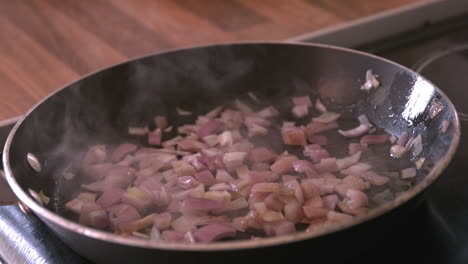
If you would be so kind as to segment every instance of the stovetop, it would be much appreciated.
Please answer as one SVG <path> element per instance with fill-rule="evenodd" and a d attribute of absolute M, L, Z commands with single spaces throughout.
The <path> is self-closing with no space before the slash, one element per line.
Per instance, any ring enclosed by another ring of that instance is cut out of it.
<path fill-rule="evenodd" d="M 448 169 L 429 190 L 425 201 L 408 219 L 407 226 L 395 226 L 395 235 L 388 238 L 384 244 L 378 245 L 352 262 L 369 263 L 468 263 L 468 191 L 468 179 L 465 175 L 468 155 L 468 138 L 462 137 L 458 153 Z M 468 90 L 468 53 L 468 16 L 453 19 L 415 31 L 359 46 L 355 48 L 374 53 L 398 62 L 419 72 L 443 90 L 454 103 L 460 114 L 462 131 L 468 131 Z M 86 263 L 87 261 L 79 256 L 62 243 L 34 216 L 22 214 L 16 205 L 0 206 L 0 253 L 5 263 L 33 262 L 56 263 Z M 12 126 L 0 127 L 0 143 L 2 144 Z M 0 189 L 0 205 L 5 195 L 4 190 Z"/>

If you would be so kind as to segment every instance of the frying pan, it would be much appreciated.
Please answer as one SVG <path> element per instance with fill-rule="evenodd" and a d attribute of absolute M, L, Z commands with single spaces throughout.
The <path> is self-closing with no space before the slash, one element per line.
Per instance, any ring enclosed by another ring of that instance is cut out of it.
<path fill-rule="evenodd" d="M 376 243 L 385 243 L 385 237 L 412 215 L 413 209 L 422 201 L 424 192 L 440 175 L 453 157 L 459 142 L 460 130 L 457 114 L 450 100 L 436 87 L 417 73 L 390 61 L 368 54 L 343 48 L 316 44 L 297 44 L 258 42 L 215 45 L 176 50 L 140 58 L 93 73 L 59 90 L 36 105 L 16 124 L 8 138 L 3 153 L 3 163 L 8 183 L 23 205 L 42 221 L 76 252 L 93 261 L 114 263 L 129 262 L 184 262 L 188 261 L 237 263 L 244 261 L 268 260 L 275 262 L 289 256 L 299 259 L 307 258 L 335 260 L 358 255 Z M 418 175 L 416 185 L 393 201 L 383 205 L 352 221 L 324 229 L 316 233 L 300 233 L 256 240 L 222 242 L 210 244 L 180 244 L 156 242 L 124 237 L 86 227 L 65 218 L 63 206 L 77 191 L 78 180 L 66 181 L 60 175 L 65 167 L 72 166 L 89 145 L 98 142 L 109 143 L 129 140 L 127 129 L 129 125 L 140 125 L 157 114 L 163 114 L 176 124 L 186 122 L 176 115 L 175 108 L 179 107 L 200 114 L 249 91 L 253 91 L 269 103 L 278 105 L 291 96 L 306 92 L 318 95 L 342 107 L 340 111 L 352 116 L 365 113 L 372 123 L 399 137 L 406 130 L 411 136 L 421 134 L 423 149 L 421 155 L 434 164 L 427 172 Z M 360 91 L 368 68 L 377 74 L 383 86 L 369 92 Z M 443 111 L 434 119 L 429 118 L 428 111 L 434 97 L 444 105 Z M 29 191 L 43 192 L 52 198 L 47 207 L 40 206 Z M 26 158 L 28 153 L 34 153 L 43 169 L 38 173 L 29 166 Z M 450 127 L 446 133 L 439 132 L 442 120 L 450 120 Z"/>

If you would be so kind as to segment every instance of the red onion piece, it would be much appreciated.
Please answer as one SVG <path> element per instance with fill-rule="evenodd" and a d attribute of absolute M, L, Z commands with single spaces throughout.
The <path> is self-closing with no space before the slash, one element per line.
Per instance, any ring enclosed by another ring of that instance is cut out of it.
<path fill-rule="evenodd" d="M 282 220 L 277 222 L 272 223 L 268 223 L 264 225 L 264 230 L 267 235 L 273 236 L 277 236 L 294 233 L 296 232 L 295 224 L 289 221 Z"/>
<path fill-rule="evenodd" d="M 148 139 L 148 144 L 158 146 L 156 145 L 161 145 L 162 134 L 162 130 L 161 128 L 157 128 L 157 129 L 153 131 L 149 131 L 147 141 Z"/>
<path fill-rule="evenodd" d="M 103 192 L 109 189 L 114 188 L 125 188 L 129 186 L 134 177 L 136 170 L 132 168 L 123 166 L 115 166 L 109 170 L 107 176 L 103 180 L 88 184 L 83 184 L 81 185 L 83 189 L 96 192 Z"/>
<path fill-rule="evenodd" d="M 390 151 L 390 155 L 395 158 L 400 158 L 405 154 L 408 152 L 408 148 L 407 150 L 404 146 L 396 144 L 396 145 L 391 146 Z"/>
<path fill-rule="evenodd" d="M 275 193 L 279 195 L 293 195 L 294 191 L 286 187 L 279 183 L 257 183 L 252 186 L 251 192 L 252 194 L 259 193 Z"/>
<path fill-rule="evenodd" d="M 220 214 L 222 213 L 234 211 L 247 208 L 250 205 L 244 197 L 241 197 L 227 203 L 223 204 L 221 208 L 213 211 L 216 214 Z"/>
<path fill-rule="evenodd" d="M 368 204 L 368 198 L 366 194 L 359 190 L 353 189 L 348 189 L 346 193 L 346 197 L 350 199 L 345 200 L 346 205 L 351 209 L 353 209 L 367 206 Z"/>
<path fill-rule="evenodd" d="M 91 225 L 91 218 L 90 214 L 94 211 L 99 211 L 103 209 L 100 206 L 93 202 L 89 202 L 83 204 L 79 213 L 79 223 L 83 225 Z"/>
<path fill-rule="evenodd" d="M 222 202 L 218 200 L 214 200 L 201 198 L 188 198 L 183 201 L 182 200 L 181 208 L 180 208 L 182 212 L 207 212 L 213 210 L 220 209 L 222 206 Z"/>
<path fill-rule="evenodd" d="M 77 214 L 79 214 L 84 203 L 83 201 L 77 198 L 74 199 L 66 203 L 65 206 L 67 209 Z"/>
<path fill-rule="evenodd" d="M 162 238 L 166 241 L 171 242 L 180 242 L 184 241 L 185 237 L 183 232 L 176 231 L 172 230 L 166 230 L 161 233 Z"/>
<path fill-rule="evenodd" d="M 104 210 L 97 210 L 89 213 L 89 215 L 90 225 L 100 229 L 106 228 L 109 224 L 109 220 L 107 212 Z"/>
<path fill-rule="evenodd" d="M 294 167 L 293 166 L 293 162 L 299 159 L 295 156 L 288 155 L 290 156 L 283 156 L 279 158 L 276 162 L 271 165 L 271 169 L 273 173 L 280 175 L 285 173 L 293 171 Z"/>
<path fill-rule="evenodd" d="M 298 160 L 294 161 L 292 165 L 293 165 L 294 169 L 297 173 L 304 173 L 309 177 L 317 177 L 319 173 L 318 172 L 314 165 L 310 162 L 305 160 Z"/>
<path fill-rule="evenodd" d="M 343 130 L 339 129 L 338 132 L 339 133 L 345 137 L 352 138 L 361 136 L 367 133 L 370 129 L 371 128 L 367 125 L 364 125 L 360 124 L 360 125 L 352 129 L 348 130 Z"/>
<path fill-rule="evenodd" d="M 243 165 L 243 162 L 248 153 L 246 152 L 227 152 L 229 153 L 225 153 L 223 157 L 223 162 L 227 169 L 230 170 L 234 169 Z"/>
<path fill-rule="evenodd" d="M 434 119 L 439 113 L 443 111 L 444 107 L 444 105 L 436 98 L 435 97 L 432 101 L 432 103 L 429 109 L 429 115 L 431 119 Z"/>
<path fill-rule="evenodd" d="M 122 195 L 122 202 L 126 204 L 132 205 L 134 207 L 141 213 L 146 212 L 147 209 L 151 206 L 152 202 L 151 195 L 137 187 L 130 187 L 132 188 L 128 188 L 126 192 Z"/>
<path fill-rule="evenodd" d="M 337 195 L 326 195 L 328 196 L 324 196 L 322 200 L 323 202 L 323 206 L 325 209 L 332 210 L 332 211 L 335 210 L 337 202 L 339 201 L 339 199 Z"/>
<path fill-rule="evenodd" d="M 308 179 L 308 181 L 312 182 L 314 185 L 318 187 L 321 196 L 322 195 L 329 194 L 334 192 L 335 188 L 336 185 L 340 183 L 341 180 L 339 179 L 327 178 L 319 178 L 315 179 Z"/>
<path fill-rule="evenodd" d="M 305 203 L 304 202 L 304 195 L 301 187 L 297 180 L 290 180 L 285 182 L 284 183 L 284 187 L 285 185 L 288 189 L 289 188 L 294 191 L 294 194 L 297 201 L 301 204 Z"/>
<path fill-rule="evenodd" d="M 116 162 L 122 159 L 125 155 L 133 152 L 138 148 L 135 144 L 127 143 L 122 143 L 124 144 L 120 144 L 113 152 L 111 156 L 113 162 Z"/>
<path fill-rule="evenodd" d="M 304 206 L 303 208 L 304 216 L 310 219 L 322 218 L 326 217 L 328 213 L 330 210 L 323 208 L 318 207 Z"/>
<path fill-rule="evenodd" d="M 342 182 L 335 186 L 335 188 L 336 192 L 342 196 L 346 196 L 347 191 L 350 189 L 362 190 L 370 188 L 370 184 L 366 182 L 361 178 L 358 176 L 351 175 L 344 177 L 342 180 Z"/>
<path fill-rule="evenodd" d="M 328 221 L 333 222 L 348 222 L 353 220 L 353 218 L 351 215 L 335 212 L 333 211 L 329 211 L 327 215 L 327 217 Z"/>
<path fill-rule="evenodd" d="M 217 119 L 212 119 L 209 121 L 198 130 L 197 134 L 198 138 L 202 138 L 211 134 L 215 133 L 224 127 L 224 123 L 221 120 Z"/>
<path fill-rule="evenodd" d="M 215 178 L 217 182 L 232 182 L 234 180 L 230 174 L 226 171 L 224 170 L 217 170 Z"/>
<path fill-rule="evenodd" d="M 205 144 L 199 141 L 187 138 L 184 138 L 177 142 L 177 144 L 180 150 L 192 152 L 199 152 L 200 150 L 208 148 L 209 147 Z"/>
<path fill-rule="evenodd" d="M 369 170 L 373 167 L 367 163 L 359 162 L 343 170 L 341 170 L 341 173 L 347 175 L 359 175 L 364 172 Z"/>
<path fill-rule="evenodd" d="M 228 225 L 219 223 L 214 223 L 205 226 L 201 228 L 194 232 L 194 236 L 197 241 L 202 242 L 211 242 L 219 240 L 225 238 L 234 237 L 236 234 L 236 229 Z"/>
<path fill-rule="evenodd" d="M 349 146 L 349 154 L 352 155 L 357 154 L 355 153 L 361 152 L 367 149 L 368 145 L 366 144 L 354 143 L 350 143 Z"/>
<path fill-rule="evenodd" d="M 251 183 L 266 182 L 268 182 L 276 180 L 278 177 L 275 175 L 269 170 L 264 170 L 260 171 L 249 171 L 248 174 L 248 179 L 249 179 Z"/>
<path fill-rule="evenodd" d="M 360 141 L 361 144 L 384 144 L 389 142 L 389 140 L 390 136 L 387 134 L 383 134 L 379 135 L 367 135 L 362 137 Z"/>
<path fill-rule="evenodd" d="M 212 185 L 217 182 L 216 181 L 212 173 L 208 170 L 204 170 L 195 174 L 195 178 L 201 183 L 206 186 L 208 186 Z"/>
<path fill-rule="evenodd" d="M 329 152 L 327 150 L 316 144 L 309 144 L 311 145 L 306 145 L 304 148 L 303 154 L 311 159 L 314 163 L 318 163 L 319 162 L 323 159 L 325 158 L 329 158 L 330 156 Z"/>
<path fill-rule="evenodd" d="M 111 188 L 107 190 L 96 200 L 96 203 L 105 209 L 110 207 L 121 202 L 122 196 L 125 192 L 123 189 L 115 188 Z"/>
<path fill-rule="evenodd" d="M 329 157 L 331 158 L 324 158 L 320 160 L 320 163 L 315 166 L 317 170 L 321 173 L 330 172 L 335 172 L 339 171 L 339 168 L 337 164 L 337 159 L 333 157 Z"/>
<path fill-rule="evenodd" d="M 264 202 L 267 207 L 271 210 L 280 212 L 281 211 L 282 211 L 285 205 L 285 204 L 276 194 L 272 193 L 265 198 Z"/>
<path fill-rule="evenodd" d="M 440 131 L 443 133 L 446 133 L 447 132 L 450 125 L 450 121 L 448 120 L 443 120 L 440 127 Z"/>
<path fill-rule="evenodd" d="M 297 105 L 293 107 L 291 111 L 294 117 L 298 118 L 302 118 L 307 116 L 309 113 L 309 107 L 306 105 Z"/>
<path fill-rule="evenodd" d="M 301 127 L 283 127 L 281 131 L 284 144 L 289 145 L 306 145 L 307 143 L 304 131 Z"/>
<path fill-rule="evenodd" d="M 417 176 L 417 172 L 416 168 L 412 167 L 411 167 L 409 168 L 408 168 L 401 170 L 401 178 L 404 179 L 408 179 L 413 178 Z"/>
<path fill-rule="evenodd" d="M 323 132 L 337 129 L 339 127 L 337 122 L 335 121 L 329 123 L 313 122 L 312 122 L 306 126 L 305 131 L 308 137 L 310 137 L 316 134 Z"/>
<path fill-rule="evenodd" d="M 303 212 L 301 204 L 298 202 L 293 200 L 289 202 L 284 206 L 284 215 L 286 219 L 294 223 L 297 223 L 301 221 L 303 217 Z"/>
<path fill-rule="evenodd" d="M 177 186 L 185 190 L 187 190 L 195 187 L 199 185 L 200 183 L 191 176 L 180 176 L 182 177 L 178 177 L 176 182 Z"/>
<path fill-rule="evenodd" d="M 104 162 L 107 158 L 107 149 L 105 145 L 96 145 L 91 147 L 90 147 L 86 154 L 85 155 L 82 162 L 83 166 L 86 166 L 92 164 L 100 163 Z"/>
<path fill-rule="evenodd" d="M 322 112 L 327 112 L 327 108 L 325 106 L 318 97 L 315 104 L 316 111 L 317 109 L 318 111 L 324 113 Z"/>
<path fill-rule="evenodd" d="M 313 123 L 314 122 L 327 123 L 333 122 L 337 120 L 341 117 L 341 114 L 332 112 L 325 112 L 320 115 L 320 116 L 312 118 Z"/>
<path fill-rule="evenodd" d="M 188 163 L 188 162 L 181 160 L 175 160 L 171 162 L 171 165 L 175 173 L 179 175 L 180 176 L 190 176 L 195 174 L 196 172 L 196 171 L 193 166 Z"/>
<path fill-rule="evenodd" d="M 118 204 L 113 206 L 108 209 L 109 213 L 109 218 L 111 225 L 112 229 L 120 230 L 120 226 L 125 223 L 140 219 L 142 217 L 141 216 L 135 208 L 129 205 L 125 204 Z"/>
<path fill-rule="evenodd" d="M 316 196 L 320 197 L 320 190 L 318 186 L 316 185 L 311 181 L 307 179 L 305 179 L 301 181 L 301 187 L 303 191 L 304 196 L 306 200 L 311 198 L 318 197 Z"/>
<path fill-rule="evenodd" d="M 367 171 L 362 174 L 361 177 L 365 179 L 370 183 L 374 185 L 383 185 L 387 183 L 390 179 L 387 177 L 379 175 L 376 173 L 372 171 Z"/>
<path fill-rule="evenodd" d="M 128 233 L 131 233 L 144 229 L 149 226 L 153 225 L 154 219 L 155 214 L 154 213 L 143 217 L 143 218 L 121 224 L 119 227 L 120 231 Z"/>
<path fill-rule="evenodd" d="M 163 230 L 168 229 L 171 225 L 172 220 L 172 216 L 170 213 L 166 212 L 160 214 L 158 214 L 154 216 L 154 227 L 155 225 L 158 229 L 159 230 Z"/>
<path fill-rule="evenodd" d="M 409 135 L 406 131 L 402 133 L 398 139 L 397 144 L 398 145 L 403 146 L 407 143 L 409 136 Z"/>
<path fill-rule="evenodd" d="M 346 158 L 338 159 L 336 160 L 336 164 L 337 166 L 340 170 L 345 169 L 355 164 L 360 161 L 361 156 L 361 152 L 358 152 Z"/>

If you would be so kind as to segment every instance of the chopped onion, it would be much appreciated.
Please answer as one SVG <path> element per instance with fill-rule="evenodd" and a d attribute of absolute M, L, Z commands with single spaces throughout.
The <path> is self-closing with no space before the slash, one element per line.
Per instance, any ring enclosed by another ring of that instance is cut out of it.
<path fill-rule="evenodd" d="M 227 152 L 229 153 L 225 153 L 223 157 L 223 162 L 227 169 L 230 170 L 234 169 L 243 165 L 244 160 L 248 153 L 246 152 Z"/>
<path fill-rule="evenodd" d="M 412 152 L 414 156 L 417 156 L 422 153 L 423 149 L 422 138 L 421 134 L 418 134 L 414 139 L 412 146 Z"/>
<path fill-rule="evenodd" d="M 344 130 L 338 129 L 338 133 L 339 133 L 345 137 L 352 138 L 361 136 L 367 133 L 370 129 L 371 128 L 367 125 L 362 125 L 362 124 L 350 130 Z"/>
<path fill-rule="evenodd" d="M 362 152 L 358 152 L 346 158 L 338 159 L 336 160 L 336 164 L 340 170 L 345 169 L 355 164 L 360 160 Z"/>
<path fill-rule="evenodd" d="M 408 152 L 408 150 L 403 146 L 397 144 L 392 146 L 391 145 L 390 151 L 390 155 L 395 158 L 401 158 L 402 156 Z"/>
<path fill-rule="evenodd" d="M 389 142 L 389 137 L 391 137 L 387 134 L 383 134 L 379 135 L 367 135 L 362 137 L 360 141 L 361 144 L 384 144 Z"/>
<path fill-rule="evenodd" d="M 422 157 L 418 159 L 415 163 L 417 169 L 423 168 L 422 167 L 426 159 L 423 157 Z"/>
<path fill-rule="evenodd" d="M 359 175 L 364 172 L 369 170 L 373 167 L 370 164 L 361 162 L 359 162 L 343 170 L 341 170 L 341 173 L 347 175 Z"/>
<path fill-rule="evenodd" d="M 411 167 L 409 168 L 408 168 L 401 170 L 401 177 L 402 179 L 406 179 L 413 178 L 417 176 L 417 172 L 416 168 Z"/>
<path fill-rule="evenodd" d="M 312 122 L 306 126 L 305 131 L 308 137 L 310 137 L 314 135 L 319 133 L 336 129 L 339 127 L 337 122 L 335 121 L 327 123 L 316 122 Z"/>
<path fill-rule="evenodd" d="M 327 108 L 325 106 L 318 97 L 315 104 L 316 111 L 317 109 L 318 111 L 323 113 L 326 112 L 327 112 Z"/>
<path fill-rule="evenodd" d="M 378 88 L 380 86 L 380 82 L 377 78 L 377 76 L 373 74 L 372 69 L 368 69 L 366 73 L 366 82 L 361 86 L 361 90 L 363 90 L 368 91 L 374 88 Z"/>
<path fill-rule="evenodd" d="M 429 115 L 431 119 L 434 119 L 439 113 L 443 111 L 444 107 L 444 105 L 436 98 L 435 97 L 432 101 L 432 103 L 429 109 Z"/>
<path fill-rule="evenodd" d="M 197 241 L 202 242 L 211 242 L 219 240 L 225 238 L 229 237 L 233 237 L 236 235 L 236 231 L 237 230 L 232 227 L 225 224 L 218 223 L 214 223 L 203 227 L 194 232 L 194 236 Z"/>
<path fill-rule="evenodd" d="M 450 125 L 450 121 L 448 120 L 443 120 L 440 127 L 440 131 L 443 133 L 446 133 L 447 132 Z"/>
<path fill-rule="evenodd" d="M 219 135 L 218 136 L 218 140 L 221 146 L 228 146 L 232 145 L 234 141 L 233 138 L 231 131 L 225 131 Z"/>
<path fill-rule="evenodd" d="M 327 150 L 316 144 L 312 144 L 310 145 L 306 145 L 304 148 L 303 154 L 308 157 L 315 163 L 317 163 L 321 161 L 322 159 L 331 157 Z"/>
<path fill-rule="evenodd" d="M 297 105 L 292 108 L 292 113 L 294 117 L 298 118 L 302 118 L 308 115 L 309 113 L 309 107 L 306 105 Z"/>
<path fill-rule="evenodd" d="M 284 144 L 289 145 L 306 145 L 307 143 L 304 131 L 301 127 L 283 127 L 281 131 Z"/>
<path fill-rule="evenodd" d="M 405 146 L 408 140 L 409 136 L 409 135 L 406 131 L 402 133 L 399 138 L 397 142 L 397 145 L 404 146 Z"/>
<path fill-rule="evenodd" d="M 286 219 L 294 223 L 297 223 L 301 221 L 303 217 L 303 213 L 302 209 L 301 204 L 296 201 L 292 200 L 294 201 L 291 201 L 284 206 L 284 215 Z"/>
<path fill-rule="evenodd" d="M 313 123 L 314 122 L 327 123 L 333 122 L 339 119 L 341 115 L 342 114 L 331 112 L 325 112 L 320 115 L 320 116 L 312 118 Z"/>
<path fill-rule="evenodd" d="M 293 162 L 299 159 L 295 156 L 290 155 L 288 156 L 283 156 L 279 158 L 276 162 L 271 165 L 271 168 L 272 172 L 280 175 L 288 172 L 293 171 L 294 167 L 293 166 Z"/>

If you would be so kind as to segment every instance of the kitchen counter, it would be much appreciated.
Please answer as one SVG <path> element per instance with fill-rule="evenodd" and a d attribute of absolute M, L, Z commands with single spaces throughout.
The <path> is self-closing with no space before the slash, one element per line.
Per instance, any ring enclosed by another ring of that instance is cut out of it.
<path fill-rule="evenodd" d="M 169 49 L 212 43 L 247 40 L 281 40 L 341 23 L 422 0 L 388 0 L 384 1 L 362 0 L 261 0 L 255 1 L 245 0 L 81 0 L 1 0 L 0 5 L 0 106 L 0 121 L 20 115 L 49 93 L 86 74 L 131 58 Z"/>

